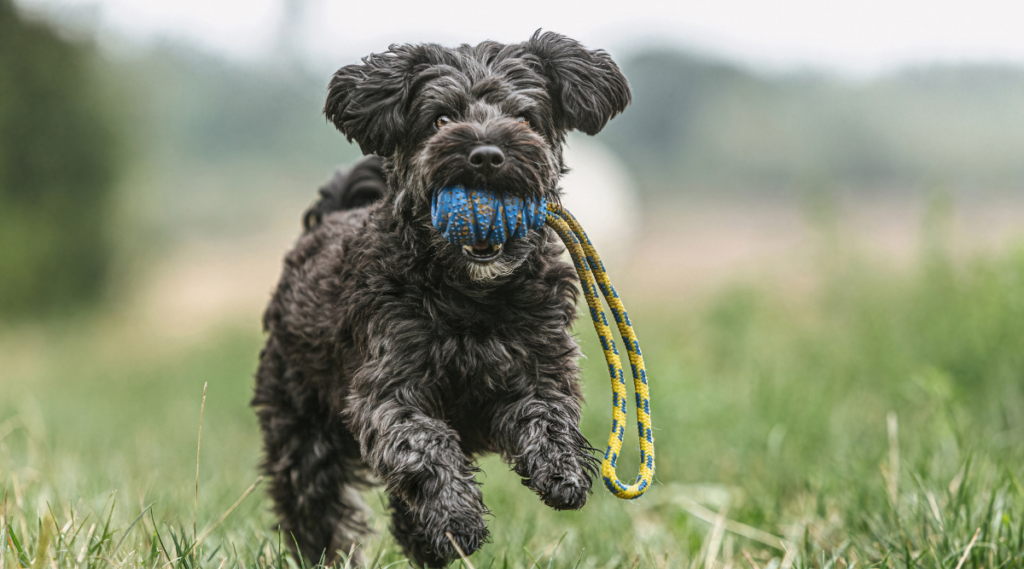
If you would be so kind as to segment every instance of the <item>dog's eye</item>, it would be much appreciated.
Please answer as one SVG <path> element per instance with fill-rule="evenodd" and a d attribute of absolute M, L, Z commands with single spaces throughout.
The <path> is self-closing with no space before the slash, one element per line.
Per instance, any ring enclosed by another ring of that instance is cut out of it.
<path fill-rule="evenodd" d="M 452 123 L 452 119 L 446 115 L 442 115 L 437 118 L 435 122 L 435 126 L 439 129 Z"/>
<path fill-rule="evenodd" d="M 526 117 L 522 116 L 519 116 L 515 118 L 516 122 L 529 126 L 529 121 Z"/>

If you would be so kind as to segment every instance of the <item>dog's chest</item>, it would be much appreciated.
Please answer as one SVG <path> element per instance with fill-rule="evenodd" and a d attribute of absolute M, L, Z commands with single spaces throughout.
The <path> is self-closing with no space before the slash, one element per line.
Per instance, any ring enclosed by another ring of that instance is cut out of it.
<path fill-rule="evenodd" d="M 565 337 L 564 328 L 551 318 L 552 309 L 513 292 L 480 300 L 460 298 L 424 297 L 424 310 L 420 315 L 423 328 L 428 331 L 430 364 L 442 382 L 456 392 L 475 392 L 481 389 L 500 390 L 512 382 L 524 382 L 537 366 L 538 360 L 542 355 L 537 348 L 559 342 Z"/>

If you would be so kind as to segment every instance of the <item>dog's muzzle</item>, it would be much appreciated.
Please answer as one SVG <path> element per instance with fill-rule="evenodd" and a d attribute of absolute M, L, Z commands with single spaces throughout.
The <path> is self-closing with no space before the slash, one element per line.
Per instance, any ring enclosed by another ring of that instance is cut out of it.
<path fill-rule="evenodd" d="M 547 215 L 547 202 L 543 196 L 526 198 L 479 189 L 468 190 L 461 186 L 438 189 L 432 197 L 431 212 L 433 225 L 450 242 L 461 246 L 464 255 L 477 262 L 487 263 L 499 258 L 505 244 L 508 240 L 525 238 L 530 230 L 537 230 L 544 226 Z"/>

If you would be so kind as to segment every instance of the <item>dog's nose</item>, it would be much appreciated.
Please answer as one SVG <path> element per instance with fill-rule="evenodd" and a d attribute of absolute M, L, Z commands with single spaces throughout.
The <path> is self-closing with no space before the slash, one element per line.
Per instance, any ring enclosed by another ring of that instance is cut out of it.
<path fill-rule="evenodd" d="M 490 145 L 483 145 L 475 148 L 470 152 L 469 157 L 470 164 L 475 168 L 485 171 L 499 167 L 504 161 L 505 157 L 501 149 L 496 146 Z"/>

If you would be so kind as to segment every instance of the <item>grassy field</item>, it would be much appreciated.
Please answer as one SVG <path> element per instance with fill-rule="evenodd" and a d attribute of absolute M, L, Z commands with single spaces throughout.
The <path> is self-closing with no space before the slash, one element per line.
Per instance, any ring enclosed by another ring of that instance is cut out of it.
<path fill-rule="evenodd" d="M 497 459 L 482 460 L 485 500 L 493 512 L 492 541 L 470 559 L 476 568 L 857 567 L 1024 567 L 1024 251 L 953 261 L 935 244 L 909 270 L 885 270 L 838 246 L 823 252 L 816 286 L 800 293 L 779 283 L 739 282 L 704 300 L 664 305 L 627 297 L 651 372 L 653 417 L 657 432 L 657 483 L 641 501 L 622 502 L 599 488 L 581 512 L 548 511 Z M 252 328 L 223 328 L 191 343 L 167 343 L 157 334 L 102 318 L 8 330 L 0 337 L 0 480 L 5 496 L 0 522 L 0 568 L 295 568 L 301 563 L 287 556 L 260 487 L 221 523 L 215 524 L 258 478 L 259 434 L 248 402 L 261 336 Z M 591 359 L 585 361 L 588 398 L 583 427 L 591 441 L 602 446 L 609 424 L 609 388 L 592 330 L 583 322 L 578 332 Z M 387 534 L 380 494 L 369 494 L 379 535 L 363 546 L 374 567 L 406 565 Z M 207 387 L 196 498 L 196 445 L 204 383 Z M 625 453 L 620 476 L 626 476 L 637 455 Z M 192 550 L 196 527 L 204 540 Z"/>

